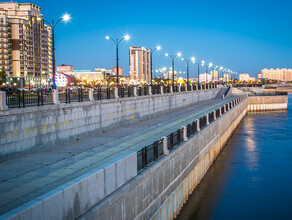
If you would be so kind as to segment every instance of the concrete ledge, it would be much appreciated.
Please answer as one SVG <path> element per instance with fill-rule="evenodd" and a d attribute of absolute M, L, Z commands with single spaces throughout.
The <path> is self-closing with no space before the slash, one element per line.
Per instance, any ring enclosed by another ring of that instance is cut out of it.
<path fill-rule="evenodd" d="M 160 114 L 178 109 L 195 103 L 199 101 L 214 99 L 221 89 L 211 89 L 213 90 L 195 91 L 191 91 L 182 93 L 166 94 L 151 96 L 146 96 L 106 100 L 95 100 L 91 102 L 79 102 L 68 104 L 50 105 L 38 107 L 33 107 L 0 111 L 0 161 L 19 156 L 24 154 L 52 148 L 69 140 L 76 139 L 92 134 L 94 132 L 103 131 L 133 123 Z"/>
<path fill-rule="evenodd" d="M 135 177 L 137 174 L 137 153 L 135 152 L 118 159 L 114 163 L 108 164 L 101 168 L 96 169 L 73 180 L 17 208 L 1 216 L 0 219 L 46 219 L 50 220 L 65 219 L 74 219 L 76 218 L 104 199 L 112 193 Z"/>
<path fill-rule="evenodd" d="M 248 99 L 248 111 L 263 111 L 278 110 L 282 110 L 287 109 L 288 105 L 288 96 L 249 96 Z"/>
<path fill-rule="evenodd" d="M 141 172 L 133 179 L 100 203 L 93 207 L 85 214 L 81 215 L 79 219 L 149 219 L 155 215 L 155 219 L 173 219 L 175 216 L 174 209 L 179 210 L 187 199 L 187 195 L 192 192 L 186 189 L 194 189 L 203 177 L 211 164 L 230 137 L 246 113 L 248 103 L 247 98 L 206 127 L 176 148 Z M 156 217 L 155 213 L 160 213 Z M 156 211 L 160 209 L 162 212 Z"/>

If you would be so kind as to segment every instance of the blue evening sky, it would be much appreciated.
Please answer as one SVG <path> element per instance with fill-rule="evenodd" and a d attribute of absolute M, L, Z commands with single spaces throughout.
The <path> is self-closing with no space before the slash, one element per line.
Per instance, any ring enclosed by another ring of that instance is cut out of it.
<path fill-rule="evenodd" d="M 128 42 L 122 42 L 120 46 L 120 64 L 124 69 L 123 74 L 127 75 L 129 68 L 129 46 L 143 46 L 150 49 L 161 44 L 162 50 L 154 54 L 153 61 L 153 69 L 171 65 L 171 58 L 165 57 L 165 53 L 174 54 L 179 51 L 186 57 L 194 56 L 209 62 L 229 68 L 240 73 L 248 73 L 254 76 L 263 68 L 292 68 L 292 0 L 224 0 L 220 1 L 210 0 L 183 0 L 179 1 L 167 0 L 149 0 L 145 1 L 135 0 L 122 0 L 118 1 L 96 0 L 79 1 L 71 0 L 31 0 L 30 2 L 40 6 L 45 19 L 49 20 L 59 18 L 66 12 L 72 16 L 71 22 L 66 24 L 60 23 L 56 29 L 56 64 L 68 64 L 73 65 L 75 69 L 93 69 L 97 67 L 112 68 L 115 64 L 115 50 L 114 43 L 105 39 L 106 34 L 113 37 L 121 37 L 125 34 L 129 34 L 132 39 Z M 185 71 L 185 63 L 177 59 L 175 69 Z M 196 71 L 194 64 L 190 68 L 191 78 Z"/>

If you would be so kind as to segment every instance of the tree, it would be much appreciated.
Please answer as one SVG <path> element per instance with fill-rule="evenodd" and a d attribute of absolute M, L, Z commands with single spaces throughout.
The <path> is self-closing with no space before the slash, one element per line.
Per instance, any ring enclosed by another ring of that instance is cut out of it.
<path fill-rule="evenodd" d="M 6 75 L 2 69 L 0 69 L 0 85 L 3 85 L 1 84 L 6 83 Z"/>

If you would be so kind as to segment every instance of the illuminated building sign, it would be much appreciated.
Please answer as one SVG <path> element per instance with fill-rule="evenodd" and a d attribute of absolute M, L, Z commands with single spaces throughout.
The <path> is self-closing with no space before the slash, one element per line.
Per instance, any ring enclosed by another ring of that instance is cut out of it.
<path fill-rule="evenodd" d="M 69 81 L 67 77 L 67 76 L 62 73 L 56 73 L 55 76 L 55 83 L 57 87 L 67 87 L 69 82 Z"/>

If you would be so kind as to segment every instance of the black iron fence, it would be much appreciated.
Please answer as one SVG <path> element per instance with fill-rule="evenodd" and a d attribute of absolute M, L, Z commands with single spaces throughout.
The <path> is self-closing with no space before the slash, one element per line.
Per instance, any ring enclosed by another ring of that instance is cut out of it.
<path fill-rule="evenodd" d="M 52 92 L 53 91 L 49 90 L 37 89 L 39 90 L 31 90 L 25 91 L 27 90 L 7 91 L 6 94 L 6 105 L 10 108 L 22 108 L 30 106 L 41 106 L 51 104 L 53 104 L 53 97 Z"/>
<path fill-rule="evenodd" d="M 154 142 L 150 145 L 142 148 L 142 149 L 137 152 L 137 167 L 138 171 L 139 171 L 147 167 L 148 165 L 162 157 L 164 153 L 163 150 L 163 140 L 161 139 L 159 140 Z M 167 149 L 171 151 L 172 150 L 176 147 L 180 145 L 180 143 L 184 142 L 184 134 L 183 136 L 184 129 L 182 128 L 171 133 L 166 137 L 166 141 Z M 198 126 L 201 130 L 202 129 L 207 126 L 207 120 L 206 116 L 204 116 L 199 119 L 199 125 L 197 124 L 197 120 L 191 123 L 186 126 L 186 135 L 188 138 L 194 135 L 198 132 Z M 209 118 L 209 122 L 211 122 L 215 120 L 215 116 L 216 114 L 216 119 L 225 114 L 224 110 L 224 106 L 228 107 L 228 104 L 231 108 L 231 102 L 213 111 L 208 114 Z M 239 103 L 243 101 L 247 96 L 242 96 L 238 98 L 237 99 L 237 103 Z M 221 110 L 221 116 L 220 113 L 220 108 Z"/>
<path fill-rule="evenodd" d="M 118 90 L 118 94 L 119 98 L 132 97 L 134 96 L 134 91 L 133 87 L 129 86 L 130 87 L 119 87 Z"/>
<path fill-rule="evenodd" d="M 151 163 L 156 160 L 163 155 L 163 144 L 162 140 L 157 140 L 159 141 L 156 141 L 152 144 L 143 148 L 137 152 L 137 166 L 138 170 L 142 169 L 146 167 Z"/>
<path fill-rule="evenodd" d="M 157 94 L 161 94 L 161 86 L 159 85 L 153 85 L 151 86 L 152 92 L 153 95 Z"/>
<path fill-rule="evenodd" d="M 95 100 L 112 99 L 114 98 L 114 92 L 113 88 L 107 87 L 98 87 L 93 89 L 93 97 Z"/>
<path fill-rule="evenodd" d="M 30 106 L 38 106 L 54 104 L 53 99 L 53 94 L 51 89 L 37 89 L 33 90 L 10 90 L 6 91 L 6 103 L 9 108 L 20 108 Z M 62 103 L 66 103 L 79 102 L 89 101 L 89 89 L 85 88 L 67 88 L 63 89 L 59 89 L 58 94 L 59 101 Z M 110 99 L 115 99 L 114 88 L 110 87 L 97 87 L 93 89 L 93 99 L 97 100 Z M 118 88 L 118 94 L 119 98 L 134 97 L 134 86 L 129 86 L 127 87 L 122 87 Z M 166 93 L 170 93 L 172 85 L 152 85 L 151 90 L 153 95 L 157 94 Z M 149 90 L 150 86 L 138 86 L 136 95 L 140 96 L 144 96 L 149 95 Z M 196 90 L 206 86 L 199 84 L 197 89 L 197 85 L 184 85 L 180 88 L 182 92 L 187 91 Z M 179 92 L 179 85 L 174 85 L 172 89 L 174 93 Z M 213 86 L 216 87 L 216 85 Z"/>

